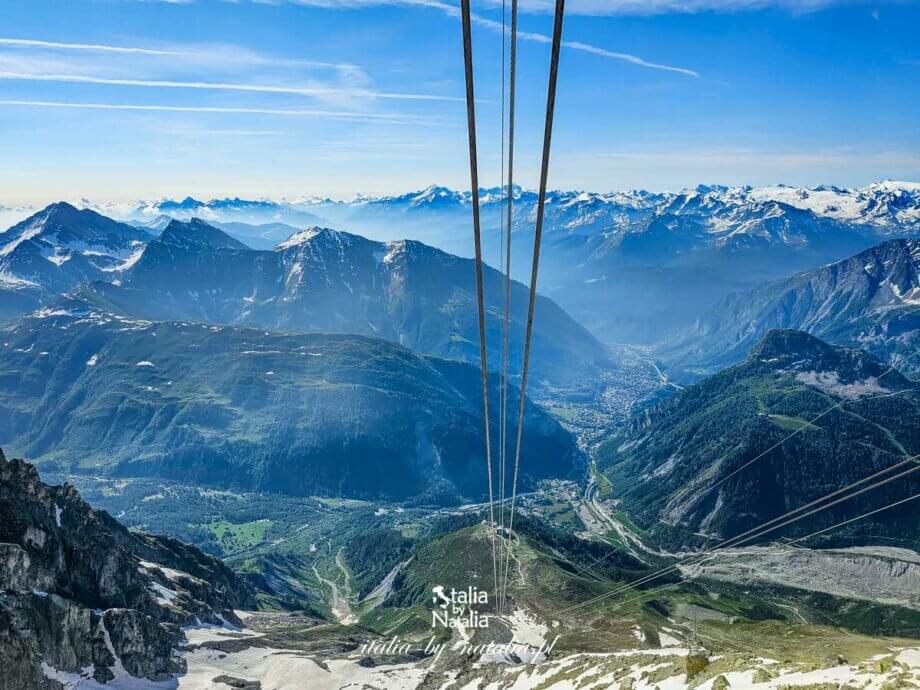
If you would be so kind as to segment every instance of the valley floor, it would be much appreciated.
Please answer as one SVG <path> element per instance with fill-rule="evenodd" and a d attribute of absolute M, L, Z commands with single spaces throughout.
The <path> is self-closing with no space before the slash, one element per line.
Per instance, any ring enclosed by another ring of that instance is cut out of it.
<path fill-rule="evenodd" d="M 730 687 L 757 690 L 889 690 L 920 688 L 920 602 L 917 598 L 920 559 L 914 551 L 886 547 L 814 550 L 777 545 L 725 550 L 702 566 L 682 573 L 683 583 L 656 582 L 646 589 L 617 594 L 615 589 L 635 576 L 608 570 L 588 552 L 565 551 L 592 544 L 628 558 L 623 567 L 655 569 L 677 556 L 658 549 L 614 502 L 603 476 L 594 473 L 586 485 L 563 481 L 544 482 L 538 491 L 518 496 L 522 521 L 562 531 L 514 538 L 509 589 L 514 606 L 487 631 L 464 628 L 433 637 L 428 600 L 432 583 L 475 582 L 489 570 L 487 526 L 478 520 L 482 504 L 438 509 L 325 498 L 293 499 L 265 494 L 239 493 L 149 479 L 73 478 L 83 493 L 133 527 L 157 527 L 203 545 L 238 570 L 262 577 L 272 593 L 260 602 L 270 611 L 240 614 L 246 629 L 202 627 L 185 630 L 188 643 L 180 652 L 189 671 L 169 681 L 153 682 L 121 676 L 105 687 L 86 677 L 46 670 L 71 690 L 167 690 L 343 690 L 594 690 L 723 690 Z M 374 544 L 366 559 L 347 547 L 359 535 L 417 537 L 442 520 L 452 525 L 410 551 L 389 553 L 384 566 L 382 544 Z M 370 641 L 385 644 L 396 637 L 408 647 L 389 652 L 365 647 Z M 510 651 L 476 647 L 492 641 L 517 645 Z M 689 680 L 687 672 L 705 648 L 706 659 Z M 564 533 L 568 541 L 540 541 L 545 535 Z M 569 609 L 602 594 L 599 605 Z"/>

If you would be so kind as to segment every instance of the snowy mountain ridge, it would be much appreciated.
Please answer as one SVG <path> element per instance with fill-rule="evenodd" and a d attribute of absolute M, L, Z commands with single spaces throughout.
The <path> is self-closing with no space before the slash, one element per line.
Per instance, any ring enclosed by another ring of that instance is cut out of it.
<path fill-rule="evenodd" d="M 569 209 L 616 208 L 637 210 L 682 211 L 751 206 L 774 202 L 833 219 L 885 227 L 897 224 L 917 225 L 920 221 L 920 182 L 884 180 L 856 188 L 846 188 L 827 185 L 808 187 L 779 184 L 759 187 L 743 186 L 701 185 L 676 192 L 654 192 L 643 190 L 596 192 L 580 190 L 555 190 L 548 193 L 548 205 Z M 72 202 L 73 206 L 94 211 L 120 220 L 148 222 L 164 214 L 179 219 L 194 217 L 217 221 L 229 220 L 228 216 L 248 215 L 279 220 L 300 213 L 322 214 L 331 210 L 354 210 L 362 208 L 413 210 L 433 210 L 468 209 L 472 193 L 438 185 L 431 185 L 424 189 L 398 195 L 380 196 L 357 195 L 348 201 L 312 195 L 294 197 L 243 199 L 238 197 L 201 200 L 188 196 L 182 199 L 167 198 L 121 202 L 95 202 L 85 198 Z M 507 191 L 500 187 L 480 189 L 481 203 L 486 206 L 503 202 Z M 536 204 L 536 191 L 515 187 L 513 194 L 514 202 L 526 205 Z M 36 209 L 22 206 L 15 209 L 3 207 L 4 212 L 25 215 Z"/>
<path fill-rule="evenodd" d="M 808 332 L 828 341 L 862 348 L 908 373 L 914 373 L 919 369 L 915 359 L 920 320 L 920 238 L 889 240 L 841 261 L 769 283 L 752 290 L 731 295 L 714 306 L 662 351 L 662 356 L 683 366 L 713 369 L 740 361 L 753 342 L 773 328 L 792 328 Z"/>
<path fill-rule="evenodd" d="M 67 288 L 80 282 L 102 278 L 130 267 L 139 257 L 151 236 L 143 230 L 118 222 L 89 210 L 80 210 L 68 204 L 61 202 L 53 204 L 0 234 L 0 273 L 4 287 L 33 288 L 52 292 Z"/>

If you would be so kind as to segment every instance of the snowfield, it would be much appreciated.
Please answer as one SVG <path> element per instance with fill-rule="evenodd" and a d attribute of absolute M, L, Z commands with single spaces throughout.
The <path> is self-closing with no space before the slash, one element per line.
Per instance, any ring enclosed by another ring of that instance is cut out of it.
<path fill-rule="evenodd" d="M 261 683 L 261 690 L 407 690 L 421 687 L 448 690 L 590 690 L 630 687 L 634 690 L 710 690 L 721 675 L 737 690 L 791 690 L 828 683 L 832 687 L 852 686 L 867 690 L 880 690 L 895 679 L 905 685 L 887 687 L 920 687 L 920 647 L 896 648 L 858 664 L 842 661 L 837 665 L 807 670 L 769 659 L 749 658 L 749 669 L 734 663 L 724 674 L 708 673 L 704 682 L 686 679 L 684 661 L 689 651 L 668 635 L 665 649 L 639 649 L 590 654 L 574 654 L 547 659 L 539 655 L 524 662 L 483 658 L 466 664 L 454 658 L 437 665 L 430 657 L 417 662 L 388 663 L 385 657 L 375 659 L 376 664 L 365 664 L 360 653 L 327 659 L 293 650 L 272 647 L 259 631 L 206 625 L 184 628 L 188 645 L 178 652 L 187 661 L 188 672 L 170 680 L 156 682 L 130 677 L 118 663 L 115 680 L 105 686 L 93 680 L 91 667 L 80 673 L 67 673 L 45 666 L 45 676 L 60 682 L 69 690 L 220 690 L 231 686 L 214 680 L 219 678 Z M 515 610 L 510 618 L 515 643 L 537 647 L 545 640 L 550 627 L 536 621 L 527 611 Z M 259 615 L 240 611 L 242 620 L 249 622 Z M 219 649 L 209 645 L 232 641 L 237 644 Z M 710 664 L 718 663 L 720 657 L 710 657 Z M 252 646 L 245 647 L 245 640 L 253 640 Z"/>

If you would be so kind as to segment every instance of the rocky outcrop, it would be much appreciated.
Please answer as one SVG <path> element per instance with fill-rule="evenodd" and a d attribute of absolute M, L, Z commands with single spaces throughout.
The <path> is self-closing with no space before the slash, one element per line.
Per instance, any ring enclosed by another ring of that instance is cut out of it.
<path fill-rule="evenodd" d="M 240 624 L 232 610 L 254 606 L 252 590 L 219 561 L 173 539 L 130 532 L 105 512 L 95 510 L 83 501 L 73 486 L 51 487 L 42 483 L 35 468 L 22 460 L 7 461 L 0 450 L 0 687 L 10 690 L 65 687 L 84 676 L 103 682 L 130 675 L 159 681 L 184 670 L 184 661 L 173 651 L 183 640 L 182 626 L 204 623 Z"/>

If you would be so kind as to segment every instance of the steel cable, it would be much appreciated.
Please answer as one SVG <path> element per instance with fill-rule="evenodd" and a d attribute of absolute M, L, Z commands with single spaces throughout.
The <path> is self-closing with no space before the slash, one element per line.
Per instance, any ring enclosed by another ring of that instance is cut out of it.
<path fill-rule="evenodd" d="M 473 220 L 480 348 L 484 423 L 489 499 L 489 514 L 492 548 L 494 592 L 498 591 L 498 568 L 495 537 L 493 478 L 492 467 L 488 391 L 488 374 L 484 304 L 479 196 L 479 189 L 475 115 L 470 0 L 461 0 L 461 7 L 469 144 L 471 187 L 471 199 Z"/>
<path fill-rule="evenodd" d="M 558 613 L 565 613 L 612 596 L 655 580 L 673 572 L 694 559 L 707 557 L 716 551 L 737 546 L 822 511 L 900 478 L 905 477 L 920 469 L 920 464 L 916 463 L 918 455 L 886 468 L 847 486 L 782 515 L 723 542 L 713 548 L 693 554 L 675 563 L 609 592 L 597 596 L 562 610 Z M 879 476 L 909 463 L 915 463 L 914 467 L 899 474 L 884 479 L 851 493 L 846 493 L 851 489 Z M 806 509 L 838 496 L 835 500 L 796 516 Z"/>
<path fill-rule="evenodd" d="M 515 449 L 515 458 L 508 532 L 509 548 L 513 526 L 517 484 L 519 475 L 521 443 L 524 417 L 531 342 L 543 224 L 556 93 L 558 70 L 564 14 L 565 0 L 556 0 L 547 99 L 545 124 L 533 252 L 528 311 L 525 334 L 521 380 L 519 390 L 518 422 Z M 506 598 L 508 568 L 510 564 L 510 551 L 503 566 L 502 599 Z"/>

